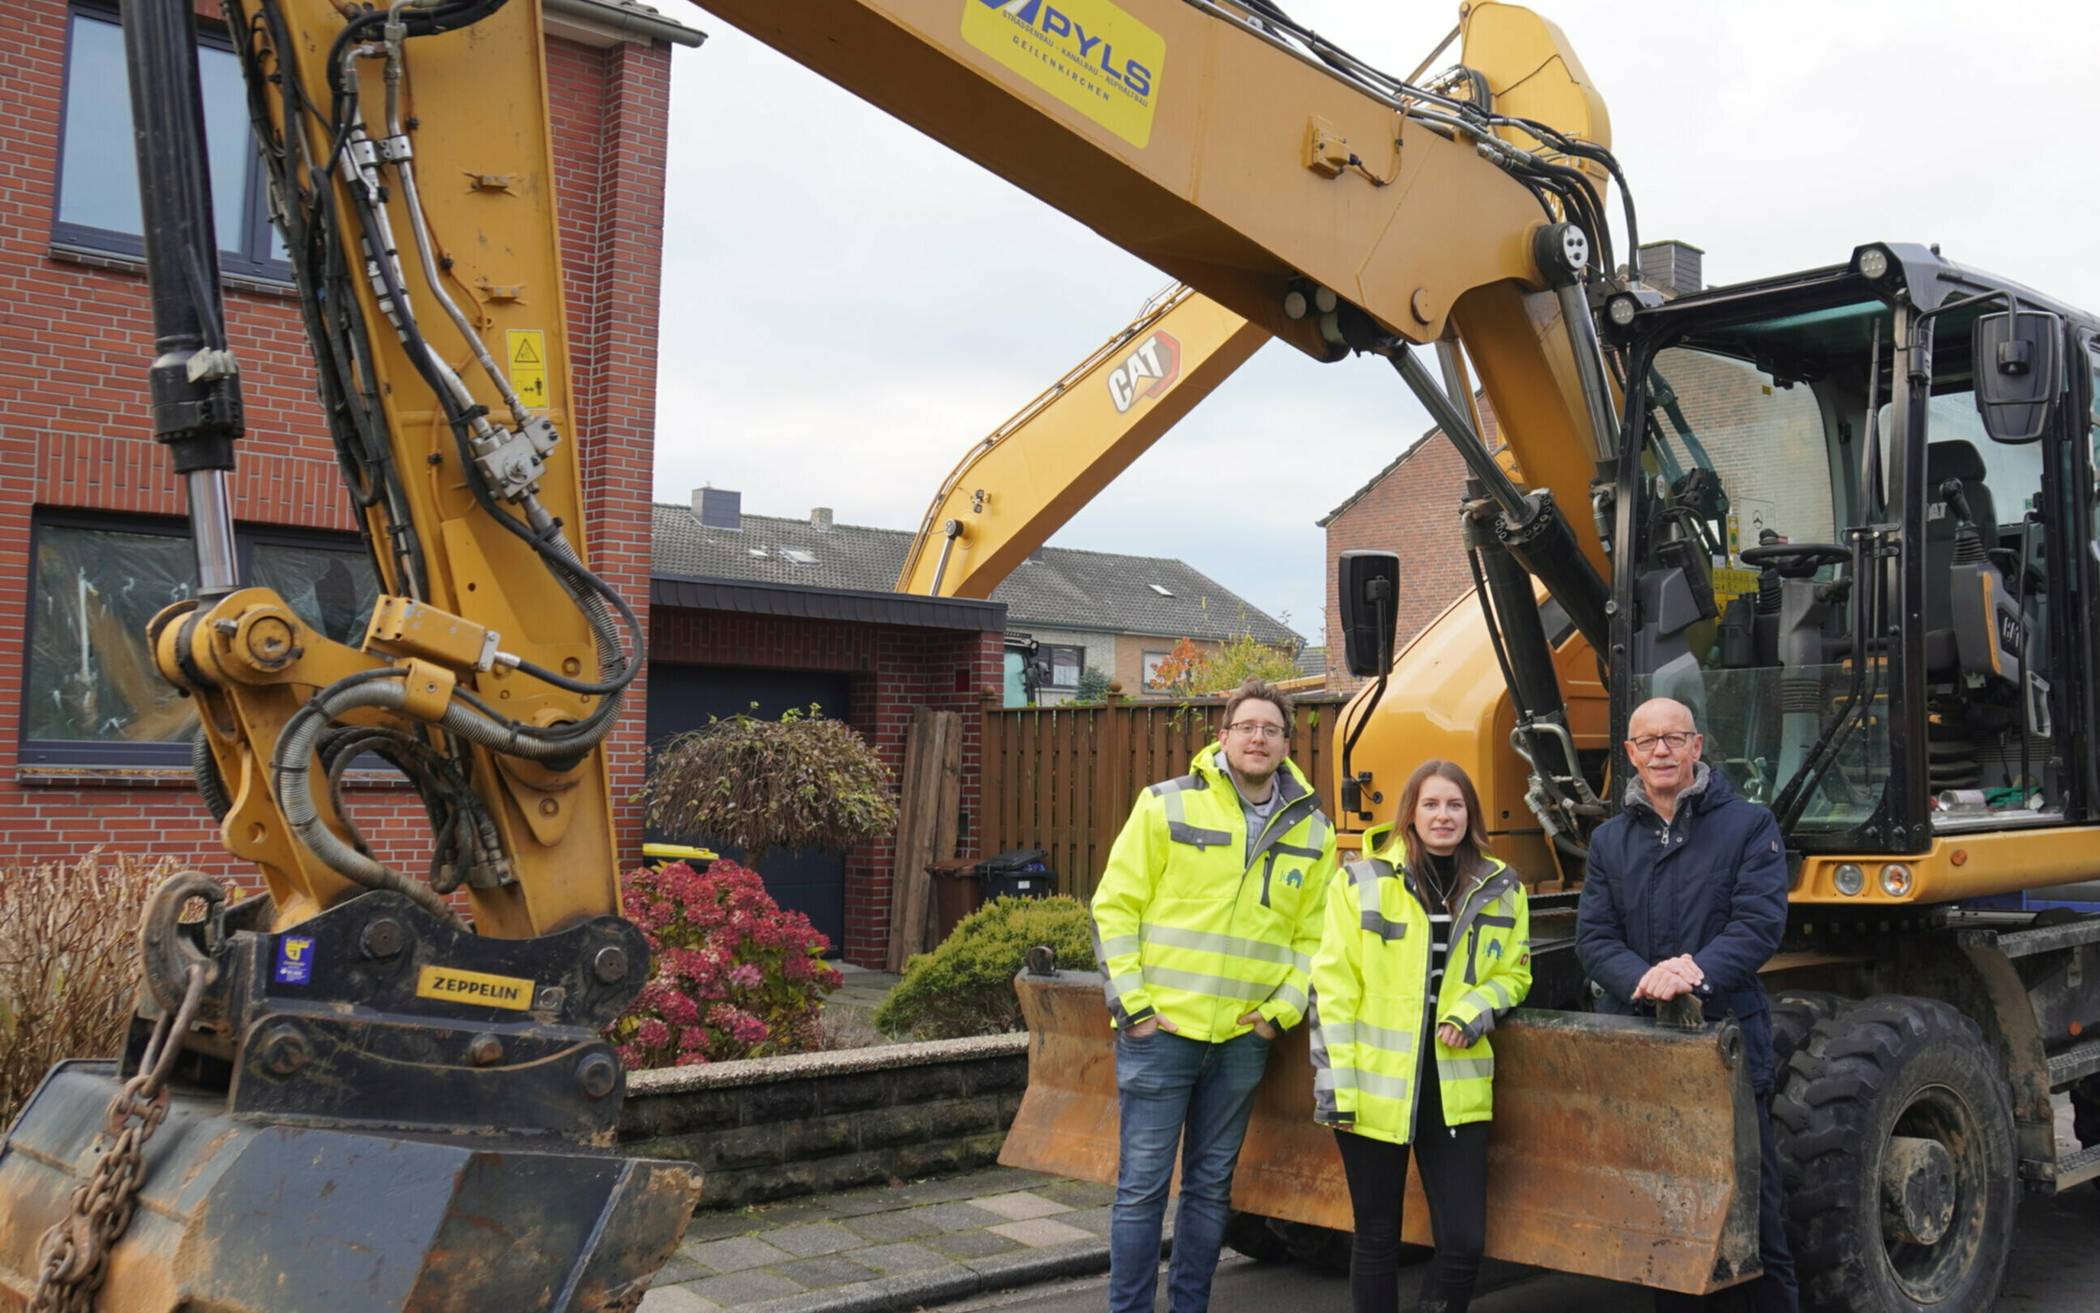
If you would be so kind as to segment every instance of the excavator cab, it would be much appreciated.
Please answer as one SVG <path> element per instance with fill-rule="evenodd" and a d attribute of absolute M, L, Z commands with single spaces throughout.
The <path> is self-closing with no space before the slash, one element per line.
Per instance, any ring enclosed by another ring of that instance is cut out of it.
<path fill-rule="evenodd" d="M 1937 827 L 1960 821 L 2064 818 L 2075 793 L 2062 733 L 2069 724 L 2063 673 L 2091 659 L 2091 638 L 2074 629 L 2053 633 L 2046 618 L 2074 604 L 2079 557 L 2063 544 L 2090 538 L 2083 498 L 2064 495 L 2086 458 L 2082 409 L 2065 405 L 2065 313 L 2028 310 L 2008 328 L 2009 303 L 2030 294 L 1986 287 L 1917 248 L 1864 247 L 1873 258 L 1760 286 L 1720 288 L 1631 314 L 1617 336 L 1631 363 L 1627 431 L 1640 437 L 1620 457 L 1617 491 L 1621 516 L 1618 590 L 1635 601 L 1617 620 L 1632 657 L 1614 687 L 1616 718 L 1649 696 L 1672 696 L 1694 708 L 1714 762 L 1744 795 L 1774 807 L 1800 850 L 1917 854 Z M 2024 391 L 2013 423 L 1994 423 L 1988 372 L 2015 361 Z"/>

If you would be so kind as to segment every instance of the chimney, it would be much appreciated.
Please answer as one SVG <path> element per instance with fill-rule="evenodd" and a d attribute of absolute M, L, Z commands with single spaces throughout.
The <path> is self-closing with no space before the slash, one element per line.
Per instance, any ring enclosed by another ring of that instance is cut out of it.
<path fill-rule="evenodd" d="M 693 493 L 693 509 L 703 528 L 731 531 L 741 531 L 740 492 L 703 487 Z"/>
<path fill-rule="evenodd" d="M 810 514 L 810 523 L 815 530 L 822 532 L 828 532 L 833 529 L 834 519 L 833 507 L 815 507 Z"/>
<path fill-rule="evenodd" d="M 1639 249 L 1643 281 L 1672 298 L 1700 291 L 1703 287 L 1703 250 L 1684 242 L 1672 239 L 1643 244 Z"/>

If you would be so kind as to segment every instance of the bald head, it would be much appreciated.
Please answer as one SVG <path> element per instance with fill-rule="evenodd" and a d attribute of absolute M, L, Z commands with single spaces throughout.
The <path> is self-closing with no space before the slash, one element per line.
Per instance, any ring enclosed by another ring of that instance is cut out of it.
<path fill-rule="evenodd" d="M 1689 707 L 1673 699 L 1658 697 L 1640 704 L 1630 717 L 1625 748 L 1651 804 L 1666 820 L 1674 816 L 1677 796 L 1694 781 L 1703 745 Z"/>
<path fill-rule="evenodd" d="M 1684 704 L 1669 697 L 1655 697 L 1637 706 L 1629 720 L 1629 738 L 1672 731 L 1696 732 L 1692 710 Z"/>

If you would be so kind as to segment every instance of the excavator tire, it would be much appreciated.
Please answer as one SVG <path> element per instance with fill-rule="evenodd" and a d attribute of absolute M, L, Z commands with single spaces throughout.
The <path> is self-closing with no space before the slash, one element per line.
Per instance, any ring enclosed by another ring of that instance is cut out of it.
<path fill-rule="evenodd" d="M 1793 1053 L 1803 1046 L 1816 1023 L 1833 1015 L 1850 1000 L 1838 994 L 1815 991 L 1791 991 L 1772 1000 L 1771 1017 L 1774 1053 L 1774 1069 L 1780 1085 L 1784 1085 L 1786 1072 Z"/>
<path fill-rule="evenodd" d="M 1788 1231 L 1806 1308 L 1850 1313 L 1906 1313 L 1991 1307 L 2004 1276 L 2015 1219 L 2018 1173 L 2010 1092 L 1977 1025 L 1944 1003 L 1916 997 L 1886 996 L 1845 1005 L 1814 1025 L 1783 1077 L 1773 1111 L 1787 1199 Z M 1919 1165 L 1900 1182 L 1884 1180 L 1905 1160 Z M 1910 1206 L 1896 1207 L 1899 1189 Z"/>

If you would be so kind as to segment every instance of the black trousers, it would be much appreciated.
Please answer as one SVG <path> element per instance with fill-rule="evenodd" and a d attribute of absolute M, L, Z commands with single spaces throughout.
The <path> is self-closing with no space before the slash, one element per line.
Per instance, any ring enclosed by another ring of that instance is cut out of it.
<path fill-rule="evenodd" d="M 1407 1168 L 1412 1147 L 1429 1207 L 1435 1254 L 1421 1289 L 1425 1307 L 1440 1299 L 1449 1313 L 1466 1313 L 1478 1275 L 1484 1243 L 1488 1122 L 1446 1128 L 1433 1058 L 1425 1056 L 1413 1145 L 1398 1145 L 1340 1130 L 1336 1132 L 1351 1198 L 1355 1222 L 1350 1265 L 1352 1313 L 1396 1313 L 1399 1304 L 1398 1261 Z"/>
<path fill-rule="evenodd" d="M 1656 1313 L 1687 1313 L 1691 1310 L 1748 1310 L 1752 1313 L 1797 1313 L 1799 1302 L 1797 1279 L 1783 1223 L 1783 1192 L 1771 1113 L 1771 1093 L 1756 1096 L 1761 1152 L 1759 1216 L 1761 1275 L 1741 1286 L 1714 1296 L 1704 1297 L 1657 1291 L 1655 1295 Z"/>

